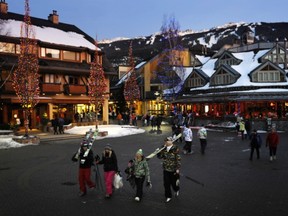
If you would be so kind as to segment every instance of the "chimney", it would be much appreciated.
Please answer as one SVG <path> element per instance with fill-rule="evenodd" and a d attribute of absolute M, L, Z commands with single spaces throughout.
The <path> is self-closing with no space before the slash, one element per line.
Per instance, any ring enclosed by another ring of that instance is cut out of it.
<path fill-rule="evenodd" d="M 8 4 L 4 1 L 6 0 L 1 0 L 0 3 L 0 13 L 3 14 L 7 14 L 8 10 Z"/>
<path fill-rule="evenodd" d="M 52 14 L 49 14 L 48 19 L 49 20 L 54 24 L 58 24 L 59 22 L 59 17 L 56 10 L 55 11 L 54 9 Z"/>

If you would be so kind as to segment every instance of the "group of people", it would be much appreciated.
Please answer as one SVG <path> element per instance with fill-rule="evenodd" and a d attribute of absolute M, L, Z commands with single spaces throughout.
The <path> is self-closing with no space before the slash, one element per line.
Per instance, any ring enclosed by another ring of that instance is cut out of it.
<path fill-rule="evenodd" d="M 105 198 L 111 198 L 113 191 L 113 180 L 116 173 L 119 172 L 116 155 L 110 144 L 106 145 L 102 153 L 102 157 L 96 156 L 95 158 L 88 140 L 83 140 L 79 149 L 72 157 L 72 161 L 79 161 L 79 171 L 78 176 L 80 192 L 79 191 L 79 196 L 85 196 L 87 192 L 87 188 L 95 188 L 95 184 L 91 179 L 91 168 L 95 162 L 96 164 L 103 165 L 104 173 L 104 179 L 106 191 Z M 165 203 L 171 202 L 173 189 L 175 197 L 179 196 L 179 179 L 181 163 L 181 159 L 178 146 L 173 144 L 173 137 L 168 137 L 164 140 L 164 144 L 157 153 L 157 158 L 162 160 L 165 195 Z M 146 179 L 146 186 L 152 187 L 150 176 L 150 171 L 148 163 L 148 158 L 145 157 L 142 149 L 139 149 L 135 154 L 134 159 L 130 160 L 125 171 L 128 181 L 128 175 L 131 186 L 136 187 L 136 193 L 134 198 L 136 202 L 141 202 L 143 195 L 143 188 Z"/>
<path fill-rule="evenodd" d="M 191 154 L 193 153 L 192 149 L 193 133 L 191 128 L 190 128 L 188 123 L 187 123 L 182 127 L 179 125 L 173 124 L 172 127 L 172 136 L 175 137 L 179 136 L 179 134 L 183 134 L 182 135 L 179 139 L 179 140 L 182 144 L 182 137 L 184 138 L 185 144 L 183 148 L 183 153 L 186 154 Z M 197 136 L 199 139 L 200 140 L 201 154 L 204 156 L 207 145 L 207 131 L 203 124 L 202 124 L 200 129 L 197 132 Z"/>
<path fill-rule="evenodd" d="M 64 134 L 64 119 L 61 117 L 58 118 L 56 115 L 52 121 L 52 126 L 54 131 L 54 135 L 57 134 Z"/>
<path fill-rule="evenodd" d="M 268 159 L 272 162 L 274 160 L 276 160 L 277 147 L 279 144 L 279 136 L 275 128 L 271 128 L 271 131 L 267 134 L 266 141 L 266 147 L 269 147 L 269 152 L 270 158 Z M 260 150 L 262 143 L 262 139 L 260 135 L 261 134 L 258 134 L 256 129 L 254 129 L 250 137 L 250 145 L 251 149 L 250 156 L 249 160 L 253 160 L 253 155 L 255 150 L 256 151 L 257 157 L 258 160 L 260 157 Z"/>

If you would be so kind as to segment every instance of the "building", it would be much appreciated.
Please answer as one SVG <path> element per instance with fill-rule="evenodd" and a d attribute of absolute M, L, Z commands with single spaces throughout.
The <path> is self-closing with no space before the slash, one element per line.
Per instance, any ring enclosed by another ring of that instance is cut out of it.
<path fill-rule="evenodd" d="M 266 125 L 274 122 L 280 128 L 284 130 L 287 128 L 288 102 L 287 63 L 287 43 L 285 39 L 284 41 L 271 43 L 259 43 L 247 44 L 239 47 L 227 49 L 220 52 L 211 57 L 199 56 L 195 56 L 203 65 L 193 68 L 187 69 L 185 73 L 189 74 L 186 79 L 180 96 L 173 102 L 183 111 L 192 111 L 196 118 L 204 120 L 206 124 L 210 122 L 225 121 L 225 119 L 236 119 L 237 116 L 246 119 L 253 120 L 253 123 L 260 122 L 259 128 L 265 129 Z"/>
<path fill-rule="evenodd" d="M 170 96 L 164 95 L 164 90 L 173 86 L 176 86 L 177 83 L 182 83 L 186 76 L 183 72 L 182 74 L 178 71 L 184 70 L 184 68 L 191 68 L 193 65 L 196 66 L 201 64 L 188 49 L 182 49 L 180 50 L 167 50 L 157 55 L 148 61 L 142 62 L 135 66 L 135 71 L 137 78 L 138 84 L 141 92 L 140 99 L 136 104 L 135 111 L 138 115 L 142 115 L 146 113 L 153 114 L 169 115 L 173 108 L 171 103 L 172 97 L 178 97 L 176 90 L 174 95 Z M 119 77 L 120 81 L 118 82 L 117 86 L 121 86 L 127 78 L 127 73 L 128 75 L 132 67 L 125 65 L 119 65 Z"/>
<path fill-rule="evenodd" d="M 94 57 L 96 48 L 94 39 L 74 25 L 60 22 L 59 16 L 57 11 L 53 11 L 46 19 L 31 17 L 32 27 L 37 41 L 39 65 L 40 83 L 40 94 L 39 102 L 31 114 L 31 119 L 30 126 L 34 128 L 40 125 L 43 116 L 47 116 L 51 120 L 55 115 L 63 117 L 67 124 L 71 122 L 75 122 L 75 113 L 84 114 L 82 121 L 93 121 L 96 113 L 93 105 L 90 105 L 87 86 L 90 73 L 90 64 Z M 13 13 L 8 11 L 8 5 L 5 0 L 1 0 L 0 5 L 0 64 L 1 68 L 0 85 L 0 103 L 1 107 L 0 114 L 0 124 L 5 125 L 11 123 L 17 118 L 23 118 L 21 106 L 19 101 L 12 86 L 11 75 L 17 67 L 18 58 L 20 49 L 20 35 L 21 24 L 24 19 L 24 15 Z M 100 114 L 104 123 L 109 123 L 109 105 L 110 89 L 109 79 L 117 75 L 104 54 L 98 47 L 97 57 L 102 64 L 105 74 L 107 87 L 107 91 L 104 92 L 107 96 Z"/>

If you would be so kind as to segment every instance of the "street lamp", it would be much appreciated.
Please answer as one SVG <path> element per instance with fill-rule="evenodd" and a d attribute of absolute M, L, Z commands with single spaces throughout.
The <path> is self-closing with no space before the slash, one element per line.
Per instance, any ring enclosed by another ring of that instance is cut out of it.
<path fill-rule="evenodd" d="M 161 109 L 157 106 L 159 106 L 159 101 L 161 101 L 161 97 L 162 99 L 161 94 L 161 93 L 157 91 L 153 94 L 156 96 L 156 104 L 157 112 Z"/>

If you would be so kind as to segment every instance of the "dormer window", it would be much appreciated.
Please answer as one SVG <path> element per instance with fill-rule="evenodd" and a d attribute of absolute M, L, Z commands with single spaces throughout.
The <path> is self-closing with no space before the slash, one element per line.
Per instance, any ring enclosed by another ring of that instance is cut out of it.
<path fill-rule="evenodd" d="M 261 65 L 249 74 L 250 77 L 252 82 L 286 82 L 286 78 L 285 71 L 284 71 L 280 68 L 271 62 L 269 61 L 268 61 Z"/>

